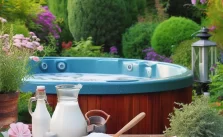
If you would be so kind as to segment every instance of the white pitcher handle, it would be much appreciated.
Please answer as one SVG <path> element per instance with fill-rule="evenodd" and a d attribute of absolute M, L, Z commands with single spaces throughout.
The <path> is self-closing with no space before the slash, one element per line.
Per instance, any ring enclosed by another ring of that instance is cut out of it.
<path fill-rule="evenodd" d="M 36 97 L 31 97 L 29 100 L 28 106 L 28 110 L 31 116 L 32 116 L 32 112 L 33 114 L 32 109 L 32 102 L 37 100 Z"/>

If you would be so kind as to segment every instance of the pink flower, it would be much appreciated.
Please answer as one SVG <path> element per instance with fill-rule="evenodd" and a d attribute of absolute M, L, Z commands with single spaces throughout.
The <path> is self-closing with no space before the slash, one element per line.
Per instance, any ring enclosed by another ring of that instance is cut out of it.
<path fill-rule="evenodd" d="M 24 35 L 22 34 L 15 34 L 17 35 L 13 36 L 13 38 L 18 39 L 23 39 L 24 37 Z"/>
<path fill-rule="evenodd" d="M 201 3 L 204 4 L 206 3 L 206 0 L 200 0 Z"/>
<path fill-rule="evenodd" d="M 214 31 L 216 28 L 217 27 L 213 25 L 210 27 L 209 28 L 210 31 Z"/>
<path fill-rule="evenodd" d="M 38 46 L 37 49 L 39 51 L 43 51 L 43 46 Z"/>
<path fill-rule="evenodd" d="M 32 36 L 33 39 L 37 39 L 37 36 Z"/>
<path fill-rule="evenodd" d="M 191 0 L 191 3 L 194 5 L 196 5 L 196 0 Z"/>
<path fill-rule="evenodd" d="M 14 41 L 13 39 L 14 43 L 20 43 L 22 41 L 19 39 L 14 39 Z"/>
<path fill-rule="evenodd" d="M 30 56 L 30 59 L 36 62 L 39 62 L 40 60 L 40 58 L 36 56 Z"/>
<path fill-rule="evenodd" d="M 6 23 L 7 21 L 7 20 L 1 17 L 0 16 L 0 20 L 2 23 Z"/>
<path fill-rule="evenodd" d="M 33 41 L 33 43 L 32 41 L 33 45 L 38 46 L 40 46 L 40 43 L 39 42 Z"/>
<path fill-rule="evenodd" d="M 28 127 L 29 126 L 20 122 L 17 123 L 16 124 L 14 123 L 10 124 L 10 129 L 8 131 L 9 136 L 12 137 L 30 137 L 32 136 L 30 131 Z"/>
<path fill-rule="evenodd" d="M 13 43 L 13 45 L 19 48 L 21 48 L 21 45 L 24 43 L 15 42 L 17 43 Z"/>
<path fill-rule="evenodd" d="M 31 49 L 35 48 L 33 47 L 33 43 L 31 42 L 27 42 L 25 46 L 26 47 L 30 49 Z"/>
<path fill-rule="evenodd" d="M 30 32 L 28 33 L 32 36 L 35 36 L 35 33 L 34 32 Z"/>
<path fill-rule="evenodd" d="M 2 50 L 7 53 L 9 52 L 9 49 L 6 47 L 2 47 Z"/>

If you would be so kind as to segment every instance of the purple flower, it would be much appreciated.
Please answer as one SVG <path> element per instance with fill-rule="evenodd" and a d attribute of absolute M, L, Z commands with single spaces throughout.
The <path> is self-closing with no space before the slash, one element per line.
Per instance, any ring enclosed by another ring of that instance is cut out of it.
<path fill-rule="evenodd" d="M 154 51 L 154 48 L 153 50 L 150 46 L 150 48 L 144 49 L 142 52 L 146 53 L 146 55 L 144 59 L 148 60 L 157 61 L 169 62 L 170 64 L 172 61 L 172 60 L 164 56 L 162 56 L 158 54 Z"/>
<path fill-rule="evenodd" d="M 196 0 L 191 0 L 191 3 L 194 5 L 196 5 Z"/>
<path fill-rule="evenodd" d="M 210 70 L 211 71 L 213 72 L 215 69 L 214 67 L 211 67 Z"/>
<path fill-rule="evenodd" d="M 61 32 L 61 28 L 57 25 L 59 24 L 54 23 L 56 22 L 56 18 L 49 10 L 47 6 L 43 6 L 45 7 L 41 7 L 45 10 L 43 12 L 39 14 L 37 20 L 35 22 L 40 25 L 42 26 L 42 30 L 47 33 L 49 33 L 53 35 L 55 39 L 61 38 L 60 37 L 59 33 Z"/>
<path fill-rule="evenodd" d="M 113 54 L 117 54 L 118 52 L 116 46 L 112 46 L 111 48 L 110 46 L 110 53 Z"/>

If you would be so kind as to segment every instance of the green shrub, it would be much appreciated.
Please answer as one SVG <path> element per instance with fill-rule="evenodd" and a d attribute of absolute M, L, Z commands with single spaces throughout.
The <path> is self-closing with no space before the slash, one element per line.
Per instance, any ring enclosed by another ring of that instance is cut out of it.
<path fill-rule="evenodd" d="M 208 97 L 203 96 L 199 98 L 194 99 L 196 100 L 190 104 L 180 104 L 181 108 L 177 109 L 177 108 L 174 109 L 174 113 L 170 115 L 170 127 L 168 128 L 164 131 L 166 137 L 167 136 L 188 137 L 221 137 L 223 134 L 223 118 L 222 116 L 218 114 L 218 112 L 211 108 L 209 105 Z"/>
<path fill-rule="evenodd" d="M 30 36 L 29 35 L 29 30 L 28 29 L 22 21 L 17 20 L 14 22 L 10 22 L 5 25 L 6 29 L 5 33 L 9 34 L 10 32 L 11 25 L 13 28 L 13 34 L 22 34 L 26 37 Z"/>
<path fill-rule="evenodd" d="M 193 39 L 189 40 L 186 40 L 180 43 L 174 50 L 172 57 L 171 57 L 173 61 L 173 63 L 181 65 L 189 68 L 190 70 L 191 68 L 191 47 L 192 43 L 196 42 L 199 39 Z"/>
<path fill-rule="evenodd" d="M 172 54 L 171 47 L 178 44 L 183 41 L 191 38 L 193 36 L 190 36 L 200 29 L 200 26 L 196 23 L 189 19 L 188 19 L 181 17 L 171 17 L 171 18 L 159 24 L 155 30 L 153 35 L 151 41 L 152 46 L 157 53 L 169 56 Z"/>
<path fill-rule="evenodd" d="M 149 23 L 143 22 L 142 23 L 138 23 L 128 29 L 124 34 L 122 38 L 122 42 L 123 54 L 126 58 L 143 58 L 143 54 L 142 50 L 148 47 L 150 47 L 151 43 L 150 42 L 153 32 L 155 29 L 157 25 L 158 24 L 147 22 Z"/>
<path fill-rule="evenodd" d="M 41 12 L 40 4 L 35 2 L 36 1 L 30 0 L 6 0 L 6 3 L 5 3 L 8 8 L 5 8 L 5 9 L 4 13 L 2 17 L 3 17 L 10 21 L 18 20 L 19 19 L 23 21 L 27 21 L 28 19 L 37 17 L 37 15 L 40 11 Z M 3 5 L 4 7 L 4 2 Z"/>
<path fill-rule="evenodd" d="M 62 31 L 60 35 L 62 37 L 60 38 L 62 41 L 66 41 L 73 40 L 72 34 L 70 32 L 68 24 L 68 17 L 67 4 L 67 0 L 49 0 L 47 1 L 48 5 L 48 6 L 51 12 L 56 16 L 58 24 L 60 25 Z"/>
<path fill-rule="evenodd" d="M 108 47 L 119 44 L 121 40 L 121 35 L 128 26 L 126 26 L 126 16 L 127 12 L 125 4 L 126 3 L 122 0 L 88 0 L 68 0 L 68 20 L 69 28 L 73 36 L 75 41 L 80 41 L 82 38 L 85 39 L 89 37 L 93 37 L 94 41 L 94 44 L 99 45 L 106 44 L 104 45 Z"/>

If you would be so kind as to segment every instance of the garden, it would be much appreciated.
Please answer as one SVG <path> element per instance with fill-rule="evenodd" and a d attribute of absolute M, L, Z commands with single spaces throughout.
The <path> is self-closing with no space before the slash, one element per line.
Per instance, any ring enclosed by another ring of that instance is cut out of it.
<path fill-rule="evenodd" d="M 186 137 L 223 137 L 223 22 L 223 0 L 0 0 L 0 136 L 7 137 L 71 137 L 78 137 L 86 135 L 85 132 L 96 131 L 97 126 L 91 127 L 87 114 L 92 113 L 102 116 L 104 121 L 102 133 L 114 134 L 139 113 L 144 111 L 146 115 L 135 127 L 126 132 L 126 136 L 143 135 L 147 137 L 151 135 Z M 71 95 L 78 106 L 67 106 L 59 102 L 69 101 Z M 56 125 L 67 125 L 62 128 Z M 72 86 L 58 84 L 74 84 Z M 44 134 L 40 133 L 44 128 Z M 53 134 L 49 130 L 58 133 Z M 44 120 L 40 119 L 42 114 Z M 76 93 L 71 93 L 71 89 Z M 66 121 L 68 125 L 62 122 Z M 35 122 L 43 120 L 43 122 Z"/>

